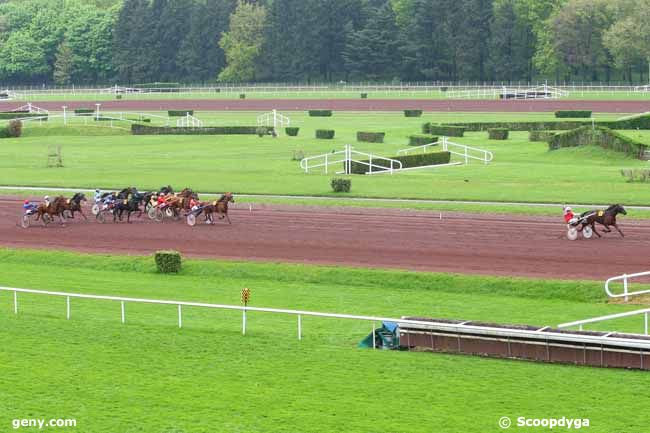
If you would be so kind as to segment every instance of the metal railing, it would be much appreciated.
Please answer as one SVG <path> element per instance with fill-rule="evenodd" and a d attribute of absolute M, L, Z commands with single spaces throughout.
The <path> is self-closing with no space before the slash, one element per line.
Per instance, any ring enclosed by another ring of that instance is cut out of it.
<path fill-rule="evenodd" d="M 402 169 L 402 163 L 397 160 L 366 153 L 353 150 L 352 145 L 346 145 L 344 150 L 303 158 L 300 162 L 300 167 L 307 173 L 311 170 L 323 167 L 327 175 L 329 166 L 343 163 L 345 169 L 341 172 L 335 172 L 338 174 L 352 174 L 352 162 L 368 167 L 368 171 L 364 174 L 383 173 L 393 173 Z M 385 161 L 389 163 L 389 167 L 373 163 L 373 160 Z M 368 158 L 368 162 L 361 160 L 353 159 L 353 155 L 357 155 L 363 157 Z M 342 159 L 332 159 L 332 157 L 336 158 L 337 155 L 344 155 Z M 314 164 L 310 164 L 310 161 L 319 161 Z"/>
<path fill-rule="evenodd" d="M 452 142 L 447 139 L 447 137 L 442 137 L 442 147 L 443 151 L 447 151 L 454 155 L 464 158 L 465 164 L 468 164 L 470 159 L 482 161 L 487 164 L 493 160 L 494 156 L 492 152 L 486 150 Z M 470 152 L 474 152 L 482 154 L 481 157 L 471 154 Z M 460 149 L 460 152 L 456 150 L 449 150 L 450 145 L 454 149 Z"/>
<path fill-rule="evenodd" d="M 402 153 L 407 154 L 414 151 L 422 149 L 423 153 L 427 153 L 425 151 L 431 147 L 436 146 L 442 143 L 442 140 L 438 140 L 438 141 L 418 146 L 411 147 L 399 150 L 398 151 L 397 153 L 400 154 Z"/>
<path fill-rule="evenodd" d="M 629 281 L 631 278 L 635 278 L 647 276 L 650 276 L 650 272 L 642 272 L 638 273 L 630 274 L 625 274 L 613 277 L 606 280 L 605 285 L 605 291 L 609 297 L 614 298 L 618 298 L 623 297 L 625 302 L 627 302 L 629 297 L 632 296 L 648 293 L 650 293 L 650 289 L 631 292 L 629 290 Z M 616 281 L 620 281 L 623 280 L 623 293 L 615 294 L 610 290 L 610 283 Z"/>
<path fill-rule="evenodd" d="M 580 331 L 584 330 L 583 329 L 583 325 L 602 322 L 616 319 L 628 317 L 635 316 L 642 314 L 644 315 L 644 334 L 648 336 L 649 328 L 649 318 L 650 308 L 633 311 L 602 316 L 571 322 L 560 324 L 557 327 L 560 329 L 569 328 L 573 327 L 578 326 Z"/>

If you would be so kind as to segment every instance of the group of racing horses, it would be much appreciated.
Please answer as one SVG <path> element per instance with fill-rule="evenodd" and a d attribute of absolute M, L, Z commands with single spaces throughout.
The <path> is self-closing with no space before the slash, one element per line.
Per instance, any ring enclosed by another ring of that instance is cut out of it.
<path fill-rule="evenodd" d="M 135 187 L 128 187 L 116 192 L 96 193 L 94 200 L 93 211 L 100 223 L 104 221 L 106 212 L 112 214 L 114 222 L 122 221 L 125 213 L 128 224 L 132 214 L 137 213 L 138 218 L 143 212 L 148 214 L 150 218 L 160 221 L 166 215 L 175 219 L 179 219 L 183 213 L 197 217 L 202 214 L 206 223 L 213 224 L 216 217 L 220 219 L 225 219 L 231 224 L 228 214 L 228 205 L 235 202 L 232 193 L 225 193 L 217 200 L 208 202 L 199 200 L 198 194 L 188 187 L 176 194 L 171 186 L 164 186 L 157 191 L 141 192 Z M 59 195 L 49 203 L 41 203 L 36 210 L 36 220 L 43 218 L 46 223 L 58 216 L 62 223 L 67 218 L 73 218 L 77 212 L 85 219 L 87 218 L 82 209 L 82 203 L 88 201 L 83 193 L 78 193 L 69 199 Z"/>

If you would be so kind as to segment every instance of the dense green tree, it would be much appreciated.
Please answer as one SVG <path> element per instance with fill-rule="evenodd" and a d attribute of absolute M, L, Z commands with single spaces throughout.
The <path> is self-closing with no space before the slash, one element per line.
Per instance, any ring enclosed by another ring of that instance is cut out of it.
<path fill-rule="evenodd" d="M 58 46 L 53 76 L 55 84 L 66 85 L 71 83 L 74 64 L 74 57 L 72 49 L 67 39 L 64 39 Z"/>

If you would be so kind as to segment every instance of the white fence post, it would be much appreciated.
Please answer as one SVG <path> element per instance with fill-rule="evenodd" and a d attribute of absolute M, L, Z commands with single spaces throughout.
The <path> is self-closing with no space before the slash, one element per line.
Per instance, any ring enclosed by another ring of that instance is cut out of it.
<path fill-rule="evenodd" d="M 179 303 L 178 305 L 178 327 L 181 328 L 182 328 L 182 307 Z"/>
<path fill-rule="evenodd" d="M 14 312 L 17 316 L 18 312 L 18 304 L 17 295 L 17 291 L 14 291 Z"/>
<path fill-rule="evenodd" d="M 124 324 L 125 322 L 125 305 L 124 301 L 121 301 L 121 323 Z"/>
<path fill-rule="evenodd" d="M 66 297 L 66 319 L 69 320 L 70 318 L 70 296 Z"/>
<path fill-rule="evenodd" d="M 244 308 L 242 312 L 242 335 L 246 335 L 246 309 Z"/>

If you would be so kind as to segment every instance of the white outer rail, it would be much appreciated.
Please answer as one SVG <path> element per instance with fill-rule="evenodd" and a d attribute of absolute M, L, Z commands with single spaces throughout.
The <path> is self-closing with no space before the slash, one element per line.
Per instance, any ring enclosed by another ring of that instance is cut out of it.
<path fill-rule="evenodd" d="M 645 335 L 648 335 L 649 327 L 649 318 L 650 308 L 645 309 L 637 310 L 632 311 L 597 317 L 560 324 L 557 326 L 559 329 L 572 327 L 579 326 L 579 330 L 583 331 L 583 325 L 588 324 L 602 322 L 604 321 L 644 314 L 644 331 Z"/>
<path fill-rule="evenodd" d="M 624 297 L 624 301 L 627 302 L 629 296 L 639 295 L 641 294 L 650 293 L 650 290 L 644 290 L 632 292 L 629 292 L 629 286 L 628 279 L 645 276 L 650 276 L 650 272 L 641 272 L 639 273 L 629 274 L 625 274 L 613 277 L 606 280 L 605 285 L 605 290 L 608 296 L 614 298 Z M 619 294 L 615 294 L 611 292 L 609 286 L 610 282 L 616 281 L 621 280 L 623 281 L 623 293 Z"/>
<path fill-rule="evenodd" d="M 423 145 L 402 149 L 397 152 L 399 154 L 403 153 L 407 154 L 407 153 L 421 149 L 422 149 L 423 153 L 426 153 L 426 149 L 430 147 L 432 147 L 440 144 L 443 142 L 440 140 L 435 142 L 429 143 Z"/>
<path fill-rule="evenodd" d="M 482 161 L 487 164 L 493 160 L 494 156 L 492 152 L 482 149 L 464 145 L 456 143 L 449 141 L 447 137 L 442 137 L 442 145 L 443 151 L 448 151 L 452 154 L 460 156 L 465 159 L 465 164 L 469 164 L 469 159 L 473 159 L 477 160 Z M 478 157 L 470 154 L 469 151 L 474 151 L 483 154 L 483 157 Z M 450 145 L 461 149 L 463 153 L 452 150 L 449 150 Z"/>
<path fill-rule="evenodd" d="M 394 172 L 402 169 L 402 164 L 400 161 L 353 150 L 351 145 L 346 145 L 344 150 L 303 158 L 300 162 L 300 167 L 307 173 L 312 169 L 321 167 L 325 167 L 325 174 L 328 174 L 328 166 L 336 164 L 344 163 L 344 174 L 351 174 L 351 163 L 354 162 L 367 166 L 369 171 L 365 174 L 370 174 L 383 173 L 387 172 L 391 174 Z M 382 160 L 391 162 L 389 167 L 373 164 L 373 160 Z M 353 154 L 362 156 L 368 158 L 368 162 L 352 159 Z M 309 161 L 323 159 L 325 162 L 309 165 Z M 344 154 L 343 159 L 331 159 L 332 156 Z M 373 173 L 373 166 L 375 170 Z"/>

